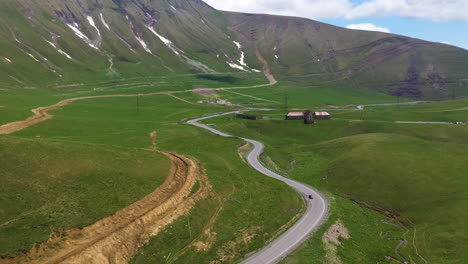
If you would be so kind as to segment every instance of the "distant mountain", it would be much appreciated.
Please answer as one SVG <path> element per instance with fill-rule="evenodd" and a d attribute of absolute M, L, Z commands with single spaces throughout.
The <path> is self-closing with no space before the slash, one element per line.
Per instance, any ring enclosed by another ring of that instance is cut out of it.
<path fill-rule="evenodd" d="M 264 59 L 279 78 L 300 78 L 330 85 L 338 85 L 341 81 L 399 96 L 414 97 L 446 96 L 456 87 L 460 87 L 460 80 L 468 78 L 468 51 L 444 44 L 434 43 L 385 33 L 350 30 L 306 19 L 266 15 L 256 15 L 217 11 L 200 0 L 50 0 L 44 1 L 22 0 L 1 0 L 0 8 L 0 85 L 20 87 L 35 86 L 48 86 L 101 81 L 111 79 L 158 75 L 241 71 L 254 72 L 262 70 Z"/>

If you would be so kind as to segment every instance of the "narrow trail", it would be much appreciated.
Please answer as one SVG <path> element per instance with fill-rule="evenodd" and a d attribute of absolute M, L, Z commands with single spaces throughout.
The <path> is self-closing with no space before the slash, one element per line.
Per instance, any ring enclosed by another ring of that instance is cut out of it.
<path fill-rule="evenodd" d="M 159 233 L 163 228 L 171 223 L 176 219 L 190 211 L 198 201 L 208 196 L 212 188 L 201 166 L 196 161 L 175 153 L 155 151 L 155 135 L 152 134 L 152 147 L 149 151 L 157 152 L 167 156 L 171 161 L 171 169 L 165 182 L 152 193 L 142 199 L 110 216 L 102 219 L 88 227 L 62 230 L 56 230 L 51 236 L 47 242 L 35 245 L 31 250 L 14 258 L 0 260 L 1 264 L 26 263 L 38 264 L 49 263 L 93 263 L 97 264 L 114 263 L 127 263 L 137 253 L 139 248 L 149 240 L 149 238 Z M 195 194 L 190 193 L 194 185 L 198 180 L 200 187 Z"/>
<path fill-rule="evenodd" d="M 399 257 L 402 261 L 396 259 L 392 257 L 388 256 L 385 259 L 385 261 L 391 261 L 399 263 L 403 263 L 406 264 L 411 262 L 403 256 L 402 256 L 400 252 L 400 248 L 405 245 L 406 241 L 405 239 L 395 238 L 390 237 L 388 236 L 392 233 L 406 233 L 407 231 L 405 228 L 398 224 L 390 222 L 385 220 L 381 220 L 382 223 L 396 227 L 401 230 L 389 230 L 385 232 L 384 237 L 386 240 L 391 241 L 398 241 L 398 243 L 394 250 L 395 255 Z M 384 261 L 381 261 L 377 263 L 381 263 Z"/>

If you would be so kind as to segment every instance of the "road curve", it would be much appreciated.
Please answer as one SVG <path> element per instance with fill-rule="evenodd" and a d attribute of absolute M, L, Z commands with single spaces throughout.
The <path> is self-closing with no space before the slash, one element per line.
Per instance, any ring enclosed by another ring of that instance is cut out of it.
<path fill-rule="evenodd" d="M 249 165 L 259 172 L 267 176 L 281 181 L 289 185 L 301 194 L 304 198 L 307 208 L 303 216 L 287 231 L 264 248 L 243 261 L 242 264 L 266 264 L 277 263 L 289 254 L 300 245 L 326 220 L 328 213 L 328 203 L 325 197 L 313 188 L 304 184 L 284 177 L 268 169 L 261 164 L 258 157 L 263 153 L 264 147 L 261 142 L 249 139 L 243 138 L 242 139 L 252 144 L 253 148 L 246 159 Z M 186 123 L 208 130 L 217 135 L 225 137 L 234 137 L 231 135 L 227 134 L 205 125 L 199 123 L 199 121 L 228 114 L 239 113 L 238 112 L 219 113 L 191 120 Z M 308 199 L 308 195 L 312 195 L 314 199 Z"/>
<path fill-rule="evenodd" d="M 377 104 L 359 105 L 357 107 L 358 110 L 364 110 L 365 107 L 372 106 L 399 106 L 397 105 L 404 106 L 408 106 L 420 104 L 429 103 L 432 101 L 413 101 L 411 102 L 395 103 Z"/>

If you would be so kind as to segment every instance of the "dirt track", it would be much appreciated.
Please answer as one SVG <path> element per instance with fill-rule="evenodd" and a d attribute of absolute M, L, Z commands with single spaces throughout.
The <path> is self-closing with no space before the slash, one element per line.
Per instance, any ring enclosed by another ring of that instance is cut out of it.
<path fill-rule="evenodd" d="M 127 263 L 137 252 L 139 247 L 148 241 L 150 237 L 156 235 L 163 228 L 191 209 L 197 201 L 206 197 L 211 191 L 211 187 L 201 166 L 194 161 L 178 154 L 172 153 L 160 152 L 171 159 L 171 169 L 165 183 L 150 194 L 139 201 L 121 210 L 116 213 L 82 229 L 55 230 L 47 242 L 34 246 L 30 251 L 13 259 L 6 259 L 0 260 L 1 264 L 20 263 L 94 263 Z M 190 193 L 197 179 L 201 186 L 194 194 Z"/>

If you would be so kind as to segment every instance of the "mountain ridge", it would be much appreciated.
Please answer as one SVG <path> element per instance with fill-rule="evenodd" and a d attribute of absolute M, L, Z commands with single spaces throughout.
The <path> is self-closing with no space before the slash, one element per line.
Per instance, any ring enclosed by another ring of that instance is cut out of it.
<path fill-rule="evenodd" d="M 451 46 L 392 34 L 346 29 L 304 18 L 219 11 L 200 0 L 113 0 L 93 1 L 89 0 L 67 1 L 50 0 L 43 3 L 27 0 L 5 0 L 0 4 L 2 16 L 0 30 L 1 35 L 0 46 L 4 52 L 0 56 L 0 83 L 21 86 L 69 85 L 78 81 L 98 81 L 139 76 L 158 76 L 187 73 L 228 73 L 232 71 L 257 72 L 264 66 L 257 58 L 260 53 L 270 67 L 273 74 L 285 78 L 305 78 L 307 82 L 337 86 L 351 82 L 375 91 L 403 97 L 447 97 L 455 88 L 460 95 L 468 94 L 464 80 L 468 75 L 468 51 Z"/>

